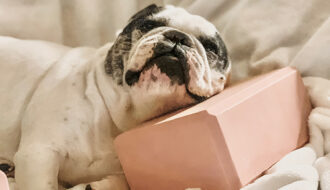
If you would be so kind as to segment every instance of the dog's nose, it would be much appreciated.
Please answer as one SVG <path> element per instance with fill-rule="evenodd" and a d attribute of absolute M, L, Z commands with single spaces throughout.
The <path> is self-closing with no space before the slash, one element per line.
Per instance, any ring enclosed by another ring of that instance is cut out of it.
<path fill-rule="evenodd" d="M 192 45 L 192 41 L 188 35 L 179 31 L 175 30 L 170 30 L 172 31 L 168 31 L 163 34 L 165 38 L 177 44 L 185 45 L 191 47 Z"/>

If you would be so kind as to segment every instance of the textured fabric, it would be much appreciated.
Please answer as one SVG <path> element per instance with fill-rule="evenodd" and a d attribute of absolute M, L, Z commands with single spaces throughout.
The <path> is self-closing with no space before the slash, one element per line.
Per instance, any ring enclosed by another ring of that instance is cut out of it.
<path fill-rule="evenodd" d="M 310 116 L 309 124 L 311 136 L 311 142 L 307 146 L 288 155 L 271 169 L 267 174 L 245 188 L 247 190 L 267 189 L 298 190 L 306 189 L 310 190 L 317 189 L 319 179 L 321 189 L 330 189 L 330 110 L 330 81 L 325 79 L 330 79 L 330 1 L 320 0 L 297 0 L 293 1 L 283 0 L 270 1 L 252 0 L 163 0 L 152 1 L 148 0 L 52 0 L 0 0 L 0 35 L 7 35 L 19 38 L 47 40 L 70 46 L 91 46 L 98 47 L 115 39 L 116 32 L 121 29 L 132 14 L 150 3 L 165 4 L 171 4 L 186 8 L 189 12 L 203 16 L 216 25 L 227 45 L 233 65 L 232 83 L 278 68 L 290 65 L 295 67 L 305 76 L 314 76 L 323 78 L 305 78 L 304 81 L 309 90 L 315 108 Z"/>

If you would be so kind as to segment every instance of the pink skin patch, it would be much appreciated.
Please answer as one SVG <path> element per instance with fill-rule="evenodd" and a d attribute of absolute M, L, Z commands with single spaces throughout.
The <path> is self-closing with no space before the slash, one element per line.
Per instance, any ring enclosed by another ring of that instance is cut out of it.
<path fill-rule="evenodd" d="M 137 106 L 140 110 L 135 116 L 136 118 L 140 118 L 144 117 L 144 113 L 148 112 L 153 114 L 149 116 L 149 119 L 158 116 L 167 112 L 173 110 L 184 107 L 191 104 L 196 103 L 194 99 L 187 94 L 186 88 L 184 84 L 180 85 L 173 83 L 171 79 L 164 73 L 161 72 L 157 65 L 153 65 L 152 67 L 147 70 L 142 71 L 138 81 L 135 85 L 131 87 L 131 93 L 135 95 L 132 97 L 132 101 L 136 108 Z"/>
<path fill-rule="evenodd" d="M 156 82 L 159 86 L 170 86 L 171 80 L 166 74 L 161 72 L 157 65 L 153 65 L 152 68 L 142 72 L 140 76 L 139 80 L 137 84 L 137 87 L 142 88 L 149 89 L 149 88 L 154 86 Z"/>

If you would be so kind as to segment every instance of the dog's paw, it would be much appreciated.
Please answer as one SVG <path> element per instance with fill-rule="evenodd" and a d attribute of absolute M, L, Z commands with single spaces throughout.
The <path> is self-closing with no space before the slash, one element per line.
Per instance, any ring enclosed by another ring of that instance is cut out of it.
<path fill-rule="evenodd" d="M 14 177 L 14 168 L 15 170 L 14 164 L 7 161 L 4 161 L 0 160 L 0 170 L 6 174 L 8 178 L 9 177 Z"/>
<path fill-rule="evenodd" d="M 10 177 L 9 179 L 8 177 L 9 189 L 12 190 L 18 190 L 18 187 L 17 187 L 15 179 Z"/>
<path fill-rule="evenodd" d="M 85 189 L 86 190 L 92 190 L 92 188 L 90 184 L 88 184 Z"/>
<path fill-rule="evenodd" d="M 129 188 L 125 178 L 123 175 L 111 175 L 113 176 L 108 176 L 101 180 L 88 183 L 89 184 L 80 184 L 73 187 L 67 190 L 129 190 Z"/>
<path fill-rule="evenodd" d="M 66 190 L 94 190 L 90 184 L 80 184 L 78 185 L 77 185 L 69 189 Z"/>

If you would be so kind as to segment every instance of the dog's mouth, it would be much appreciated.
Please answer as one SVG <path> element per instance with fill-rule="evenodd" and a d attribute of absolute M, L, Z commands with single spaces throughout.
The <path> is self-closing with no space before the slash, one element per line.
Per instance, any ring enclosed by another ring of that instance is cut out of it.
<path fill-rule="evenodd" d="M 180 55 L 178 48 L 180 48 L 178 44 L 166 41 L 164 41 L 157 44 L 153 49 L 153 55 L 149 58 L 141 69 L 137 71 L 131 70 L 127 70 L 125 77 L 126 83 L 131 86 L 138 82 L 140 77 L 141 73 L 145 72 L 150 69 L 155 65 L 159 68 L 161 72 L 167 75 L 173 82 L 176 81 L 180 85 L 184 83 L 185 79 L 183 69 L 184 71 L 184 64 L 183 66 L 185 60 L 181 58 L 185 56 L 180 56 L 183 52 Z"/>
<path fill-rule="evenodd" d="M 171 84 L 177 83 L 179 85 L 185 84 L 185 77 L 183 64 L 177 57 L 170 54 L 165 54 L 154 58 L 147 62 L 147 63 L 144 68 L 143 67 L 142 73 L 147 71 L 151 69 L 156 66 L 160 71 L 162 73 L 167 75 L 171 81 Z"/>

